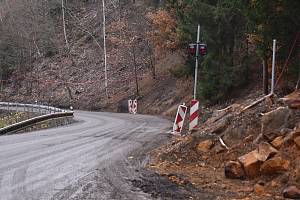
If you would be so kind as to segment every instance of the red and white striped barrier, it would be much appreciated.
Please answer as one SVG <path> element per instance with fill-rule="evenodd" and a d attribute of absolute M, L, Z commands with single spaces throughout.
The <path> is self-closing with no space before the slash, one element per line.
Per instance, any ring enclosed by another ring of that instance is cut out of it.
<path fill-rule="evenodd" d="M 196 127 L 197 129 L 199 118 L 199 101 L 197 100 L 193 100 L 191 101 L 190 116 L 189 131 L 191 131 L 195 129 Z"/>
<path fill-rule="evenodd" d="M 138 106 L 136 98 L 135 100 L 130 100 L 132 99 L 128 100 L 128 112 L 131 114 L 136 114 L 137 112 L 137 106 Z"/>
<path fill-rule="evenodd" d="M 138 104 L 137 103 L 137 99 L 135 99 L 134 101 L 133 99 L 132 110 L 132 114 L 136 114 L 137 112 Z"/>
<path fill-rule="evenodd" d="M 178 108 L 175 120 L 173 127 L 173 133 L 178 134 L 178 133 L 180 134 L 182 130 L 184 123 L 185 118 L 187 110 L 187 108 L 184 103 L 182 106 L 181 104 Z"/>

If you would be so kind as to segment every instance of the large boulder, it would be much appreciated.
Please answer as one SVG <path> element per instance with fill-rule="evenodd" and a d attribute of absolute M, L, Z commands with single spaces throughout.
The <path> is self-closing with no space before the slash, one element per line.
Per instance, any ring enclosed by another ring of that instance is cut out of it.
<path fill-rule="evenodd" d="M 235 179 L 243 179 L 245 176 L 245 174 L 242 166 L 241 163 L 240 163 L 236 161 L 230 161 L 225 164 L 225 168 L 224 173 L 225 171 L 225 176 L 226 178 Z"/>
<path fill-rule="evenodd" d="M 261 122 L 262 127 L 261 128 L 261 133 L 270 141 L 281 135 L 281 129 L 288 127 L 289 127 L 289 121 L 292 116 L 292 113 L 288 107 L 280 107 L 276 109 L 263 115 Z"/>
<path fill-rule="evenodd" d="M 250 178 L 253 178 L 259 175 L 260 173 L 260 166 L 262 165 L 263 161 L 259 160 L 258 157 L 259 157 L 258 152 L 259 151 L 255 150 L 249 153 L 242 156 L 238 158 L 238 160 L 242 165 L 244 169 L 246 176 Z"/>
<path fill-rule="evenodd" d="M 283 159 L 280 157 L 275 157 L 268 160 L 262 164 L 260 170 L 262 173 L 263 174 L 275 174 L 280 172 L 287 171 L 289 168 L 290 162 L 287 160 Z"/>

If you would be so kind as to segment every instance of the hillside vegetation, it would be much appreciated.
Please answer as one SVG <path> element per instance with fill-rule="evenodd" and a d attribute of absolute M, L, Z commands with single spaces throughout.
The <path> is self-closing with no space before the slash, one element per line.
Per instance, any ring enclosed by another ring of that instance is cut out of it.
<path fill-rule="evenodd" d="M 188 45 L 196 40 L 197 23 L 201 24 L 201 41 L 208 44 L 208 54 L 201 59 L 200 76 L 198 87 L 198 94 L 203 103 L 217 103 L 239 95 L 239 90 L 250 84 L 252 88 L 262 84 L 262 74 L 263 70 L 270 75 L 272 48 L 272 40 L 277 39 L 277 56 L 276 75 L 279 80 L 278 85 L 285 92 L 294 89 L 298 79 L 299 69 L 299 23 L 298 16 L 300 6 L 298 1 L 246 1 L 227 0 L 223 1 L 189 0 L 168 0 L 164 1 L 146 0 L 115 0 L 106 2 L 106 27 L 108 88 L 105 87 L 102 0 L 70 0 L 38 1 L 13 0 L 0 2 L 1 21 L 0 26 L 0 60 L 1 98 L 5 100 L 31 102 L 35 100 L 61 106 L 72 105 L 77 108 L 116 110 L 123 100 L 139 97 L 142 101 L 142 110 L 146 112 L 147 108 L 154 106 L 151 102 L 145 102 L 146 99 L 153 99 L 162 90 L 154 90 L 163 86 L 175 91 L 156 102 L 156 106 L 169 99 L 173 99 L 164 109 L 158 108 L 159 112 L 168 109 L 173 105 L 189 98 L 185 98 L 192 93 L 191 81 L 194 71 L 194 56 L 186 54 Z M 268 81 L 264 81 L 264 92 L 267 93 Z M 180 98 L 173 97 L 179 94 Z"/>

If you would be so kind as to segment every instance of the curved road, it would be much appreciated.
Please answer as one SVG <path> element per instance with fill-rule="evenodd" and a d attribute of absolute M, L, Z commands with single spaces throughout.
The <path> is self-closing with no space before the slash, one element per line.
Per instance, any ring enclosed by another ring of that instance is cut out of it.
<path fill-rule="evenodd" d="M 76 111 L 75 117 L 79 122 L 71 125 L 23 134 L 3 136 L 0 137 L 0 200 L 47 200 L 74 199 L 78 200 L 89 199 L 128 199 L 132 200 L 137 199 L 151 199 L 149 195 L 142 192 L 132 186 L 130 181 L 138 176 L 138 167 L 143 166 L 148 160 L 144 160 L 146 151 L 148 151 L 154 141 L 160 142 L 161 135 L 165 135 L 166 131 L 170 126 L 170 122 L 161 118 L 152 116 L 104 113 Z"/>

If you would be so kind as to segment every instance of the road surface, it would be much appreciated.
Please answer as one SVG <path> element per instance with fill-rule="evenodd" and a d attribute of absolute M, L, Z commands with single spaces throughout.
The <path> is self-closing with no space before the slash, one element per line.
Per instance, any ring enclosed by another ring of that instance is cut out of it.
<path fill-rule="evenodd" d="M 145 156 L 146 149 L 155 141 L 159 140 L 161 135 L 165 134 L 170 126 L 170 122 L 159 117 L 136 115 L 75 111 L 75 119 L 80 121 L 74 124 L 62 127 L 16 135 L 0 136 L 0 200 L 53 200 L 70 199 L 74 200 L 93 199 L 128 199 L 132 200 L 137 199 L 151 199 L 150 195 L 142 192 L 138 189 L 133 187 L 130 180 L 135 179 L 138 173 L 137 168 L 144 165 L 147 161 L 137 155 Z"/>

